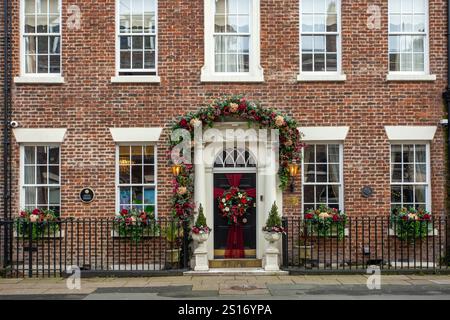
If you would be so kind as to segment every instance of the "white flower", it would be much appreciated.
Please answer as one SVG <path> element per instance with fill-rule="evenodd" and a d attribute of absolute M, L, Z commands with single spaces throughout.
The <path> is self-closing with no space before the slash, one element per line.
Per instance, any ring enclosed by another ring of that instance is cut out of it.
<path fill-rule="evenodd" d="M 242 198 L 243 195 L 240 193 L 238 193 L 238 197 L 241 198 Z"/>
<path fill-rule="evenodd" d="M 225 203 L 226 201 L 225 197 L 224 199 L 223 197 L 222 202 Z"/>
<path fill-rule="evenodd" d="M 231 211 L 230 210 L 229 207 L 226 207 L 225 210 L 227 212 Z"/>

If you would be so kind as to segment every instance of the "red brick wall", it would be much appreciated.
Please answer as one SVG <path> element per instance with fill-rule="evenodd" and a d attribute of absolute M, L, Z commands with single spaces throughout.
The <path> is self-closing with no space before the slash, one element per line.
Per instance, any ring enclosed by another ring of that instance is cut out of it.
<path fill-rule="evenodd" d="M 109 79 L 115 75 L 115 33 L 114 0 L 63 0 L 63 69 L 65 85 L 15 85 L 13 102 L 14 118 L 24 127 L 68 127 L 67 137 L 62 147 L 62 211 L 64 215 L 91 216 L 110 216 L 115 212 L 114 165 L 115 148 L 108 127 L 169 127 L 174 117 L 196 109 L 215 98 L 227 94 L 245 93 L 249 98 L 261 101 L 264 106 L 277 108 L 294 117 L 301 126 L 350 126 L 344 149 L 345 209 L 349 215 L 388 214 L 390 200 L 389 177 L 389 147 L 384 125 L 437 125 L 444 114 L 441 95 L 446 86 L 446 0 L 429 0 L 430 28 L 430 71 L 438 76 L 435 82 L 385 82 L 388 66 L 387 1 L 358 1 L 342 0 L 342 26 L 343 70 L 347 76 L 347 81 L 340 83 L 297 83 L 296 78 L 299 69 L 298 20 L 298 0 L 261 0 L 261 64 L 265 71 L 265 82 L 260 84 L 204 84 L 199 81 L 204 58 L 203 45 L 203 0 L 180 1 L 159 1 L 159 66 L 160 84 L 112 84 Z M 431 146 L 433 207 L 434 214 L 442 214 L 445 209 L 444 141 L 443 130 L 440 126 Z M 170 168 L 166 156 L 168 130 L 164 130 L 160 143 L 158 177 L 159 213 L 168 213 L 171 188 Z M 13 47 L 15 75 L 19 75 L 19 0 L 14 0 Z M 369 30 L 366 25 L 367 15 L 366 11 L 369 4 L 381 5 L 382 11 L 381 30 Z M 67 7 L 73 4 L 80 5 L 82 17 L 80 30 L 70 30 L 66 27 Z M 77 199 L 80 189 L 86 186 L 93 187 L 98 197 L 92 204 L 84 205 Z M 285 212 L 298 214 L 300 210 L 300 194 L 286 194 Z M 15 208 L 19 209 L 18 177 L 19 149 L 16 143 L 14 149 Z M 367 200 L 360 195 L 360 189 L 365 185 L 373 186 L 375 195 Z"/>

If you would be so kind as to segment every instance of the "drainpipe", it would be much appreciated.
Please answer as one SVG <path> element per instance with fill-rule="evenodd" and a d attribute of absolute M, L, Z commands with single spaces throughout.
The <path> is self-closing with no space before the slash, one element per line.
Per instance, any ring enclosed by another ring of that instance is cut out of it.
<path fill-rule="evenodd" d="M 447 3 L 447 86 L 446 90 L 443 95 L 447 108 L 447 119 L 441 121 L 441 124 L 447 126 L 447 177 L 447 216 L 446 214 L 447 219 L 450 219 L 450 213 L 448 212 L 450 204 L 450 150 L 450 127 L 449 123 L 450 115 L 450 0 Z M 450 243 L 449 245 L 450 237 L 450 223 L 447 223 L 447 251 L 447 262 L 450 262 Z"/>
<path fill-rule="evenodd" d="M 4 33 L 4 54 L 3 95 L 4 99 L 3 106 L 3 202 L 4 218 L 7 219 L 11 218 L 11 188 L 12 174 L 10 165 L 11 145 L 10 143 L 11 131 L 10 123 L 11 119 L 11 40 L 11 19 L 9 14 L 10 8 L 9 0 L 4 0 L 3 5 Z M 3 262 L 5 267 L 11 262 L 12 243 L 12 229 L 9 224 L 5 224 L 4 230 L 4 257 Z"/>

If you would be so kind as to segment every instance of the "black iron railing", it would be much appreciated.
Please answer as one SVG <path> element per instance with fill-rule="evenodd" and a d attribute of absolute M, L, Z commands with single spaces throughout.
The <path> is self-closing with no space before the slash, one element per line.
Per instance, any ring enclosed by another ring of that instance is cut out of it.
<path fill-rule="evenodd" d="M 10 234 L 9 244 L 11 248 L 9 252 L 2 252 L 2 261 L 3 273 L 8 276 L 27 277 L 59 276 L 78 267 L 83 272 L 94 274 L 115 273 L 140 273 L 145 274 L 182 271 L 188 268 L 188 236 L 187 223 L 163 217 L 156 220 L 148 220 L 144 226 L 129 225 L 124 227 L 111 218 L 81 219 L 63 219 L 59 221 L 46 223 L 33 222 L 25 222 L 17 220 L 0 221 L 0 234 Z"/>
<path fill-rule="evenodd" d="M 449 254 L 447 251 L 449 238 L 448 231 L 448 219 L 444 217 L 434 217 L 429 221 L 417 221 L 409 223 L 388 217 L 350 217 L 345 224 L 328 224 L 325 229 L 311 221 L 305 220 L 301 217 L 294 217 L 283 217 L 283 224 L 287 231 L 283 238 L 283 268 L 288 270 L 305 271 L 365 271 L 370 266 L 377 266 L 381 269 L 392 270 L 426 270 L 430 271 L 449 270 Z"/>

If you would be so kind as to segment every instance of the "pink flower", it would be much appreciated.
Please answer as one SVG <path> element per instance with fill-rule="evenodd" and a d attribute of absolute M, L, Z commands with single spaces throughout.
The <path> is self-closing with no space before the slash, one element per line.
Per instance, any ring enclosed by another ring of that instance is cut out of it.
<path fill-rule="evenodd" d="M 37 209 L 37 208 L 33 210 L 32 213 L 34 215 L 39 215 L 41 211 L 39 210 L 41 209 Z"/>

